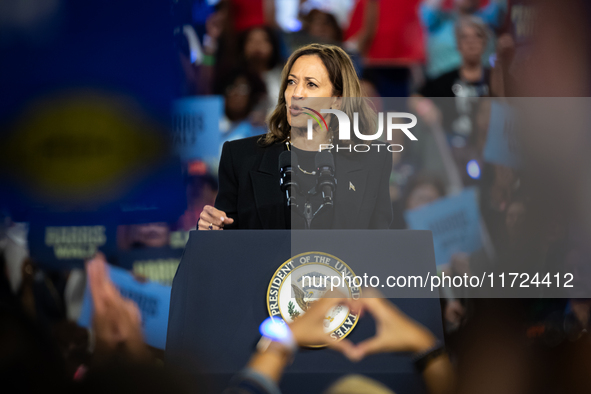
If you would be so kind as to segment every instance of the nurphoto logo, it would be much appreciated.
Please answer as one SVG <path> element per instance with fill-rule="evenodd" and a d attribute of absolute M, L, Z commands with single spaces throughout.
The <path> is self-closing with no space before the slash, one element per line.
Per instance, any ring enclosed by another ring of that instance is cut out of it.
<path fill-rule="evenodd" d="M 353 131 L 357 138 L 364 141 L 373 141 L 377 140 L 383 135 L 384 129 L 384 118 L 386 118 L 386 138 L 388 141 L 392 140 L 393 130 L 401 130 L 410 140 L 417 141 L 416 137 L 409 129 L 417 125 L 417 117 L 411 113 L 395 112 L 387 112 L 385 116 L 383 112 L 378 113 L 378 127 L 375 134 L 362 134 L 359 130 L 359 117 L 357 112 L 354 112 Z M 339 140 L 351 140 L 351 123 L 349 117 L 345 112 L 335 109 L 323 109 L 319 112 L 309 107 L 302 107 L 311 112 L 303 112 L 313 118 L 322 129 L 323 125 L 328 130 L 327 122 L 321 114 L 334 114 L 338 120 L 339 125 L 338 136 Z M 346 146 L 335 146 L 332 144 L 321 144 L 319 150 L 331 149 L 336 148 L 337 152 L 341 150 L 360 152 L 368 152 L 374 145 L 379 150 L 385 144 L 358 144 Z M 390 152 L 402 152 L 403 146 L 399 144 L 390 144 L 385 147 Z M 309 118 L 307 126 L 307 137 L 309 140 L 313 139 L 313 120 Z M 402 118 L 410 119 L 410 123 L 393 123 Z"/>

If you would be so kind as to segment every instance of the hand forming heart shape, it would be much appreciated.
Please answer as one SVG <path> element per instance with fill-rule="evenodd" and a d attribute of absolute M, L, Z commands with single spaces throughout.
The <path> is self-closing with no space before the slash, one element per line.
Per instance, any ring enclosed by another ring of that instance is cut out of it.
<path fill-rule="evenodd" d="M 358 300 L 337 297 L 333 298 L 329 295 L 315 303 L 305 314 L 290 325 L 294 338 L 299 346 L 312 346 L 325 345 L 344 354 L 351 361 L 356 362 L 371 354 L 397 352 L 410 352 L 417 353 L 427 350 L 435 345 L 436 339 L 429 330 L 407 316 L 375 290 L 371 289 L 365 291 L 363 297 Z M 325 332 L 323 322 L 327 311 L 338 305 L 345 305 L 352 311 L 362 313 L 366 311 L 376 320 L 376 335 L 356 344 L 347 339 L 336 342 Z"/>

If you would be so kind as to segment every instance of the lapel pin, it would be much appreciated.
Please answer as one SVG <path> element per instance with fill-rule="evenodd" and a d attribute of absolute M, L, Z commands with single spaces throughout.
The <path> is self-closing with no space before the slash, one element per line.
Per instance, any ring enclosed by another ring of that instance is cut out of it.
<path fill-rule="evenodd" d="M 353 182 L 349 182 L 349 190 L 351 190 L 356 191 L 355 186 L 351 183 Z"/>

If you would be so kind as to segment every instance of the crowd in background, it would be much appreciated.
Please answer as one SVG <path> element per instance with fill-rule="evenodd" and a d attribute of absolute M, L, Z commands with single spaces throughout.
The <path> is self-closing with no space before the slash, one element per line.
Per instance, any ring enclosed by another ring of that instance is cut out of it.
<path fill-rule="evenodd" d="M 264 134 L 264 117 L 277 100 L 282 63 L 294 48 L 313 42 L 336 44 L 346 50 L 354 60 L 365 94 L 380 108 L 380 97 L 408 97 L 404 104 L 410 112 L 417 114 L 426 128 L 420 131 L 422 141 L 444 141 L 444 145 L 427 142 L 418 147 L 400 140 L 405 149 L 394 155 L 390 189 L 394 215 L 391 228 L 408 229 L 404 216 L 406 211 L 426 205 L 469 186 L 477 187 L 487 243 L 482 250 L 472 253 L 457 253 L 451 260 L 448 268 L 452 274 L 462 275 L 469 271 L 483 272 L 511 249 L 523 245 L 526 228 L 524 224 L 532 197 L 524 190 L 519 167 L 487 162 L 483 157 L 489 127 L 492 98 L 518 96 L 516 80 L 528 65 L 536 21 L 534 5 L 526 1 L 480 0 L 462 0 L 388 1 L 362 0 L 354 2 L 294 1 L 290 20 L 278 11 L 273 1 L 244 2 L 236 0 L 219 2 L 211 7 L 199 1 L 179 12 L 178 19 L 187 21 L 178 38 L 178 52 L 184 73 L 183 90 L 186 95 L 223 95 L 225 99 L 224 140 Z M 549 250 L 544 258 L 561 260 L 560 251 L 566 243 L 566 218 L 558 209 L 548 225 L 540 248 Z M 443 305 L 445 323 L 451 334 L 465 322 L 471 308 L 467 300 L 449 294 Z M 447 154 L 452 160 L 452 169 L 442 164 Z M 568 309 L 566 300 L 559 307 L 552 303 L 548 308 Z M 560 261 L 549 261 L 543 266 L 557 266 Z M 580 314 L 582 327 L 589 323 Z"/>
<path fill-rule="evenodd" d="M 347 1 L 298 0 L 288 1 L 259 0 L 179 1 L 173 6 L 175 25 L 175 61 L 179 70 L 179 97 L 223 95 L 224 108 L 220 126 L 223 141 L 264 134 L 266 116 L 277 100 L 283 63 L 295 48 L 310 43 L 328 43 L 342 46 L 354 61 L 365 94 L 379 107 L 381 97 L 399 97 L 422 122 L 420 147 L 400 140 L 405 149 L 393 155 L 390 193 L 394 215 L 391 229 L 408 229 L 404 213 L 433 203 L 468 187 L 477 187 L 485 243 L 479 251 L 455 253 L 444 270 L 454 276 L 523 264 L 519 271 L 526 270 L 527 264 L 559 270 L 566 265 L 581 267 L 590 255 L 580 233 L 573 233 L 572 210 L 556 195 L 549 209 L 540 184 L 520 167 L 487 162 L 483 154 L 489 128 L 492 98 L 553 95 L 578 96 L 575 91 L 537 89 L 552 68 L 531 74 L 536 65 L 534 41 L 540 25 L 534 1 L 523 0 L 369 0 Z M 111 325 L 118 318 L 99 315 L 93 331 L 76 325 L 86 278 L 83 270 L 44 273 L 28 255 L 26 223 L 15 223 L 6 217 L 2 235 L 3 265 L 0 288 L 3 303 L 14 307 L 3 316 L 11 324 L 3 325 L 0 334 L 2 376 L 18 385 L 19 367 L 40 378 L 27 383 L 21 391 L 40 390 L 47 384 L 63 384 L 96 363 L 97 377 L 118 373 L 140 374 L 146 391 L 159 391 L 157 367 L 151 387 L 144 371 L 124 370 L 117 372 L 100 363 L 100 352 L 109 353 L 122 343 L 133 357 L 162 359 L 162 352 L 139 344 L 142 335 L 126 329 L 139 329 L 129 308 L 121 312 L 130 325 L 112 328 L 99 327 L 102 319 Z M 589 359 L 572 348 L 573 342 L 588 350 L 587 332 L 591 318 L 591 300 L 577 298 L 522 300 L 511 302 L 472 299 L 466 292 L 449 293 L 441 297 L 442 315 L 448 351 L 458 376 L 495 378 L 514 367 L 514 374 L 502 380 L 518 392 L 534 391 L 546 381 L 540 378 L 535 384 L 525 383 L 529 372 L 551 370 L 555 360 L 569 360 L 577 355 L 577 366 L 556 368 L 554 385 L 584 392 L 589 386 L 580 384 L 579 366 L 589 366 Z M 176 222 L 123 225 L 117 229 L 117 245 L 120 250 L 173 247 L 173 243 L 186 241 L 186 231 L 194 229 L 204 205 L 213 205 L 217 190 L 216 171 L 198 159 L 185 163 L 187 210 Z M 521 347 L 529 343 L 540 357 L 535 365 L 525 366 L 532 355 Z M 487 368 L 470 362 L 489 353 Z M 459 386 L 460 391 L 479 386 L 469 379 Z M 85 389 L 90 389 L 95 376 L 90 372 Z M 164 381 L 171 385 L 174 379 L 162 372 Z M 576 74 L 565 72 L 555 77 L 566 78 Z M 103 389 L 114 389 L 106 378 Z M 507 366 L 498 367 L 506 358 L 511 359 Z M 565 22 L 557 15 L 556 23 Z"/>

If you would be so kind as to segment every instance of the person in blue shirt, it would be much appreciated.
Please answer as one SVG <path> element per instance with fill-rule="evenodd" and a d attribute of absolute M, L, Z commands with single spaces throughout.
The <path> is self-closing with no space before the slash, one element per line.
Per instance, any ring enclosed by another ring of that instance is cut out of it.
<path fill-rule="evenodd" d="M 462 60 L 456 44 L 455 26 L 457 21 L 461 16 L 472 15 L 480 17 L 491 29 L 495 30 L 499 28 L 503 20 L 506 8 L 506 0 L 491 0 L 487 6 L 479 8 L 480 0 L 454 0 L 454 8 L 448 11 L 442 9 L 443 0 L 425 0 L 420 7 L 420 16 L 427 32 L 427 50 L 428 56 L 426 68 L 427 78 L 433 79 L 460 66 Z M 491 39 L 482 58 L 484 64 L 488 62 L 488 58 L 494 51 L 494 43 Z"/>

